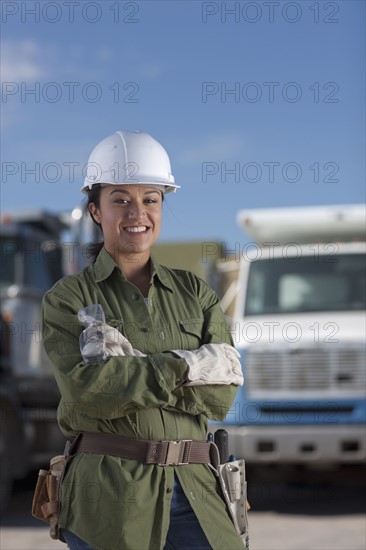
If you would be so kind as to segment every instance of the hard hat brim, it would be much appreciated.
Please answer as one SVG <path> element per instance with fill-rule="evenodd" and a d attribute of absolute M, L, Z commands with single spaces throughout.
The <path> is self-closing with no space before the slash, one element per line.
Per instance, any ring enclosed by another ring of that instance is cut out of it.
<path fill-rule="evenodd" d="M 91 182 L 84 183 L 81 189 L 82 193 L 87 195 L 91 189 L 96 186 L 101 186 L 103 187 L 113 185 L 137 185 L 153 187 L 158 187 L 165 194 L 172 192 L 176 192 L 176 190 L 181 188 L 181 186 L 176 184 L 156 183 L 148 182 L 133 182 L 128 182 L 113 183 L 109 182 L 95 182 L 91 183 Z"/>

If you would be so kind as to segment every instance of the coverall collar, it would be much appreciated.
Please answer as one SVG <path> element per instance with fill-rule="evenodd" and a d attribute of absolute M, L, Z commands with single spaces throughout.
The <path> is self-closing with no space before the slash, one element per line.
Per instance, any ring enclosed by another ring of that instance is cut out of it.
<path fill-rule="evenodd" d="M 96 282 L 101 282 L 108 278 L 116 268 L 121 273 L 122 278 L 126 280 L 126 276 L 121 269 L 115 262 L 111 256 L 103 246 L 93 266 Z M 163 266 L 158 263 L 155 257 L 152 254 L 150 258 L 152 267 L 151 282 L 152 283 L 155 276 L 160 282 L 160 283 L 174 293 L 174 288 Z"/>

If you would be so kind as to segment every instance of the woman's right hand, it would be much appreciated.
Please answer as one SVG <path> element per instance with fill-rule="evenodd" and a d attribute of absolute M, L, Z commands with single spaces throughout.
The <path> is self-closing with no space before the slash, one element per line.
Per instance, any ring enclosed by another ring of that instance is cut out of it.
<path fill-rule="evenodd" d="M 142 356 L 146 357 L 146 355 L 138 350 L 134 349 L 128 339 L 124 336 L 116 329 L 109 325 L 105 325 L 105 344 L 107 356 L 122 356 L 127 355 Z"/>

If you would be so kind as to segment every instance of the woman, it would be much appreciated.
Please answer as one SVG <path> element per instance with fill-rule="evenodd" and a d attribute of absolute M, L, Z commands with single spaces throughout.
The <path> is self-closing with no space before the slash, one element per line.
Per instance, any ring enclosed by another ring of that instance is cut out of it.
<path fill-rule="evenodd" d="M 210 444 L 206 442 L 207 419 L 222 420 L 229 409 L 242 379 L 240 364 L 215 293 L 204 282 L 188 271 L 170 269 L 159 264 L 151 254 L 151 247 L 159 235 L 164 194 L 176 190 L 168 156 L 162 146 L 147 133 L 119 131 L 100 142 L 92 152 L 83 191 L 87 194 L 89 213 L 102 230 L 104 242 L 94 263 L 78 274 L 62 278 L 44 297 L 44 346 L 55 367 L 55 375 L 61 394 L 58 419 L 62 431 L 68 438 L 83 434 L 67 470 L 62 487 L 59 523 L 62 534 L 70 549 L 127 550 L 242 549 L 243 545 L 228 514 L 215 476 L 210 465 Z M 128 339 L 127 346 L 103 362 L 86 363 L 79 345 L 79 337 L 84 328 L 78 320 L 78 312 L 89 304 L 102 304 L 109 330 Z"/>

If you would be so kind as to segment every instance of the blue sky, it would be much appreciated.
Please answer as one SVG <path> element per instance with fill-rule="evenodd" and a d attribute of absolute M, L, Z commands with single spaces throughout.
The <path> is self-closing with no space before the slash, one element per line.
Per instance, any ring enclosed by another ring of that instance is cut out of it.
<path fill-rule="evenodd" d="M 243 1 L 239 2 L 161 1 L 121 2 L 109 0 L 91 1 L 2 1 L 2 98 L 1 102 L 2 158 L 1 212 L 26 208 L 45 208 L 52 211 L 71 210 L 81 202 L 82 170 L 94 145 L 118 129 L 142 130 L 152 134 L 168 151 L 176 181 L 183 188 L 167 197 L 161 241 L 190 240 L 226 242 L 229 248 L 248 240 L 236 223 L 236 213 L 242 208 L 361 203 L 365 201 L 365 4 L 362 0 L 314 1 Z"/>

